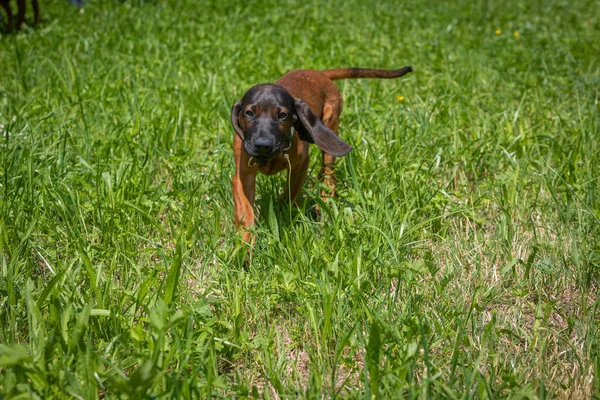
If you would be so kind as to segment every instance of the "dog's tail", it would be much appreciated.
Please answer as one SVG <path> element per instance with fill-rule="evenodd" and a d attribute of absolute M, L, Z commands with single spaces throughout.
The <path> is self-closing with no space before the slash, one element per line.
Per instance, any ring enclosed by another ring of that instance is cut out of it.
<path fill-rule="evenodd" d="M 413 71 L 412 66 L 408 66 L 395 70 L 367 69 L 369 68 L 347 68 L 327 69 L 320 72 L 332 80 L 336 80 L 358 78 L 379 78 L 388 79 L 400 77 Z"/>

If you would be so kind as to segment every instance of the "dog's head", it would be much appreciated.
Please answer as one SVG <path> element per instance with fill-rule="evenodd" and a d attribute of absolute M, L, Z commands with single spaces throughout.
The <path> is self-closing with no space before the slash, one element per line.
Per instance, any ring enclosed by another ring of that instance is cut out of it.
<path fill-rule="evenodd" d="M 353 148 L 341 139 L 318 118 L 311 111 L 307 104 L 303 100 L 293 97 L 284 87 L 273 84 L 262 84 L 253 87 L 233 106 L 231 116 L 232 124 L 237 135 L 242 139 L 245 150 L 260 163 L 264 163 L 270 158 L 274 157 L 289 146 L 293 133 L 293 128 L 297 131 L 300 139 L 315 144 L 326 152 L 339 158 L 347 153 Z"/>

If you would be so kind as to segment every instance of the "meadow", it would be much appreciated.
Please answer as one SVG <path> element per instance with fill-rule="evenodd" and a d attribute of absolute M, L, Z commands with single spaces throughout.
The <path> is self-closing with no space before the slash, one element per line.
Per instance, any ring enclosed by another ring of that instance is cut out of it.
<path fill-rule="evenodd" d="M 0 38 L 0 398 L 50 399 L 223 398 L 583 399 L 600 397 L 600 9 L 594 0 L 423 1 L 227 0 L 88 1 L 82 9 L 57 0 L 41 3 L 42 24 Z M 350 67 L 397 68 L 411 64 L 415 72 L 397 80 L 350 80 L 337 82 L 345 100 L 339 133 L 355 150 L 337 162 L 338 194 L 327 202 L 320 201 L 319 154 L 315 147 L 301 207 L 280 205 L 277 201 L 285 176 L 258 177 L 256 243 L 248 266 L 244 262 L 246 248 L 234 230 L 230 181 L 234 170 L 230 108 L 251 85 L 274 81 L 290 69 Z"/>

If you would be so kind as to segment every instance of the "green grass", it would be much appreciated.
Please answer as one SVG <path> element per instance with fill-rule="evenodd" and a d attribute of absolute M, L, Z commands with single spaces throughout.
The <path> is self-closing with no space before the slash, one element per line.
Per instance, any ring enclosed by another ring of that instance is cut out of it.
<path fill-rule="evenodd" d="M 43 23 L 35 29 L 0 37 L 0 343 L 0 398 L 230 398 L 591 398 L 600 396 L 600 104 L 600 10 L 592 0 L 421 2 L 369 1 L 184 1 L 129 2 L 91 1 L 81 11 L 59 0 L 42 4 Z M 318 154 L 315 148 L 303 207 L 279 207 L 276 201 L 284 177 L 259 177 L 257 243 L 249 266 L 243 266 L 244 250 L 233 227 L 230 107 L 252 84 L 273 81 L 290 69 L 352 66 L 395 68 L 411 64 L 416 72 L 396 81 L 359 80 L 338 82 L 346 103 L 339 132 L 356 149 L 338 163 L 338 197 L 322 206 L 321 220 L 312 219 L 311 205 L 319 202 Z"/>

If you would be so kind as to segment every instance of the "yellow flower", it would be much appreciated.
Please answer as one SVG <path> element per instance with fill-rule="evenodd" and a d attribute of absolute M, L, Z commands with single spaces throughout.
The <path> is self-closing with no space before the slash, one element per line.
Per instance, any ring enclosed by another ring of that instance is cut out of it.
<path fill-rule="evenodd" d="M 404 100 L 404 96 L 396 96 L 396 98 L 398 102 L 402 102 Z"/>
<path fill-rule="evenodd" d="M 498 28 L 495 32 L 496 36 L 497 35 L 501 34 L 501 30 L 499 29 Z"/>
<path fill-rule="evenodd" d="M 518 32 L 514 32 L 513 36 L 516 38 L 520 37 L 519 36 L 519 33 Z"/>

